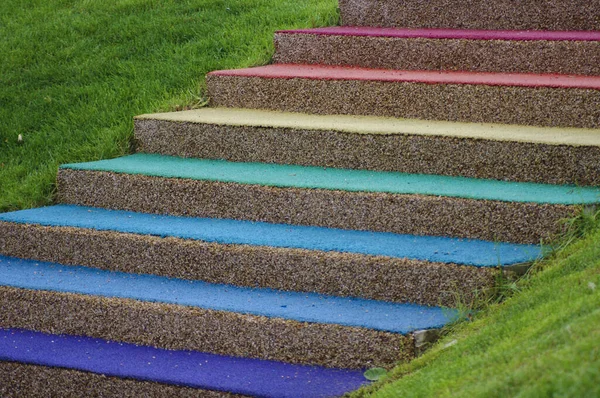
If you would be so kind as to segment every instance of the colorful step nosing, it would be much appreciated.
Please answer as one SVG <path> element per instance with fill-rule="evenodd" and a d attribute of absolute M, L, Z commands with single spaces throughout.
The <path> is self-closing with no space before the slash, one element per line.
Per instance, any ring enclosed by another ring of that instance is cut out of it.
<path fill-rule="evenodd" d="M 185 158 L 138 153 L 133 155 L 108 160 L 62 165 L 62 169 L 101 171 L 161 177 L 226 182 L 232 183 L 278 187 L 335 190 L 354 192 L 371 192 L 397 194 L 408 194 L 453 197 L 469 199 L 546 204 L 579 205 L 600 203 L 600 188 L 528 183 L 421 174 L 328 168 L 305 166 L 239 162 L 219 160 Z"/>
<path fill-rule="evenodd" d="M 204 282 L 162 277 L 154 275 L 125 273 L 78 266 L 72 266 L 0 256 L 0 285 L 22 289 L 39 290 L 130 299 L 149 302 L 172 304 L 205 309 L 293 320 L 298 322 L 325 323 L 404 334 L 422 329 L 439 328 L 455 318 L 456 314 L 453 310 L 444 310 L 440 308 L 361 299 L 327 296 L 310 293 L 277 291 L 269 289 L 246 288 L 229 285 L 215 285 Z"/>
<path fill-rule="evenodd" d="M 493 30 L 471 29 L 417 28 L 402 28 L 355 26 L 334 26 L 321 28 L 303 29 L 279 30 L 274 34 L 302 34 L 356 36 L 411 38 L 459 39 L 482 40 L 532 41 L 600 41 L 600 31 L 576 31 L 522 30 Z"/>
<path fill-rule="evenodd" d="M 480 267 L 496 267 L 500 265 L 510 265 L 533 261 L 543 254 L 542 246 L 440 237 L 407 235 L 379 232 L 357 231 L 328 228 L 221 219 L 214 219 L 166 216 L 70 205 L 55 206 L 0 214 L 0 221 L 11 223 L 44 225 L 49 226 L 82 228 L 198 240 L 223 244 L 245 245 L 361 254 L 365 255 L 415 259 L 427 261 L 470 265 Z"/>
<path fill-rule="evenodd" d="M 237 358 L 191 351 L 176 351 L 109 341 L 80 336 L 56 335 L 17 329 L 0 329 L 0 361 L 8 361 L 79 370 L 111 376 L 211 390 L 224 391 L 253 396 L 276 397 L 309 397 L 338 396 L 346 392 L 354 390 L 367 383 L 360 370 L 333 369 L 246 358 Z"/>
<path fill-rule="evenodd" d="M 254 77 L 272 79 L 302 79 L 325 80 L 346 80 L 419 83 L 435 84 L 479 85 L 509 87 L 582 89 L 600 90 L 600 76 L 589 76 L 549 74 L 469 72 L 461 71 L 423 71 L 358 68 L 318 65 L 274 64 L 265 66 L 241 69 L 225 70 L 210 72 L 207 76 L 221 76 Z"/>

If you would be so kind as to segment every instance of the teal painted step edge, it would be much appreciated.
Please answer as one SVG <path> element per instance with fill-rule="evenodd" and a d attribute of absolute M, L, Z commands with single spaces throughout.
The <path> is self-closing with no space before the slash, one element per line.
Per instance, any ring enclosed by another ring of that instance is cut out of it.
<path fill-rule="evenodd" d="M 248 163 L 166 156 L 151 154 L 135 154 L 114 159 L 83 163 L 61 165 L 61 169 L 100 171 L 170 178 L 176 178 L 279 187 L 336 190 L 355 192 L 369 192 L 399 194 L 410 194 L 453 197 L 480 200 L 492 200 L 508 202 L 528 202 L 542 204 L 587 205 L 600 202 L 600 187 L 585 187 L 491 180 L 447 176 L 329 168 L 306 166 L 257 163 Z"/>

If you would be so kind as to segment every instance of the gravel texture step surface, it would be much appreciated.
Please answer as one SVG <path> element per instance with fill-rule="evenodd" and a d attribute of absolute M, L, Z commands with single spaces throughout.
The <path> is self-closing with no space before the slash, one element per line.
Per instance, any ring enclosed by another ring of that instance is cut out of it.
<path fill-rule="evenodd" d="M 366 255 L 416 259 L 434 262 L 452 263 L 485 267 L 492 267 L 522 263 L 532 261 L 541 256 L 543 251 L 542 246 L 440 237 L 407 235 L 379 232 L 358 231 L 327 228 L 222 219 L 216 219 L 164 216 L 70 205 L 55 206 L 0 214 L 0 220 L 11 223 L 32 224 L 61 227 L 71 227 L 198 240 L 225 244 L 259 246 L 294 249 L 302 249 L 329 252 L 354 253 Z"/>
<path fill-rule="evenodd" d="M 207 76 L 207 87 L 212 106 L 263 109 L 320 114 L 348 114 L 434 120 L 591 128 L 600 128 L 600 76 L 505 73 L 420 71 L 358 68 L 336 66 L 285 64 L 274 64 L 262 67 L 211 72 Z"/>
<path fill-rule="evenodd" d="M 162 398 L 166 397 L 183 398 L 241 398 L 246 396 L 219 391 L 198 389 L 154 382 L 107 376 L 101 374 L 65 368 L 52 367 L 13 362 L 0 362 L 0 395 L 5 398 L 37 397 L 41 398 L 55 396 L 59 392 L 61 398 L 80 398 L 84 396 L 110 398 L 135 397 L 140 396 L 147 398 Z"/>
<path fill-rule="evenodd" d="M 499 0 L 492 2 L 485 0 L 433 0 L 425 3 L 421 0 L 340 0 L 339 4 L 342 24 L 352 26 L 379 26 L 413 28 L 489 29 L 554 30 L 575 30 L 596 31 L 600 30 L 600 19 L 598 15 L 600 0 L 572 0 L 564 1 L 550 0 L 516 1 L 510 0 Z"/>
<path fill-rule="evenodd" d="M 597 129 L 557 128 L 510 125 L 433 121 L 347 115 L 317 115 L 249 109 L 223 108 L 203 108 L 188 111 L 143 115 L 135 119 L 135 133 L 138 151 L 168 155 L 248 162 L 257 162 L 433 174 L 519 181 L 544 182 L 555 184 L 600 185 L 600 170 L 597 166 L 597 160 L 600 156 L 600 136 Z"/>
<path fill-rule="evenodd" d="M 300 322 L 327 323 L 371 329 L 404 334 L 421 329 L 439 328 L 456 317 L 454 311 L 418 305 L 320 295 L 309 293 L 289 292 L 266 289 L 255 289 L 162 277 L 154 275 L 125 273 L 100 270 L 94 268 L 66 266 L 58 264 L 0 256 L 0 285 L 26 289 L 52 291 L 131 299 L 142 301 L 173 304 L 219 311 L 233 312 L 293 320 Z"/>
<path fill-rule="evenodd" d="M 404 29 L 344 26 L 323 28 L 280 31 L 275 33 L 276 52 L 274 58 L 276 63 L 303 64 L 319 64 L 407 70 L 447 70 L 482 72 L 558 73 L 563 74 L 600 75 L 600 32 L 588 31 L 544 31 L 440 29 Z"/>
<path fill-rule="evenodd" d="M 431 175 L 315 167 L 258 163 L 234 162 L 219 160 L 184 158 L 141 153 L 114 159 L 64 165 L 60 168 L 79 170 L 100 171 L 199 180 L 215 181 L 278 187 L 337 190 L 356 192 L 373 192 L 397 194 L 414 194 L 512 202 L 525 202 L 570 205 L 600 203 L 600 187 L 579 187 L 564 185 L 540 184 Z"/>
<path fill-rule="evenodd" d="M 168 350 L 79 336 L 55 335 L 19 329 L 0 329 L 0 361 L 6 361 L 77 370 L 115 377 L 183 386 L 199 389 L 222 391 L 251 396 L 272 397 L 334 397 L 356 389 L 367 383 L 360 370 L 333 369 L 246 358 L 239 358 L 192 351 Z"/>

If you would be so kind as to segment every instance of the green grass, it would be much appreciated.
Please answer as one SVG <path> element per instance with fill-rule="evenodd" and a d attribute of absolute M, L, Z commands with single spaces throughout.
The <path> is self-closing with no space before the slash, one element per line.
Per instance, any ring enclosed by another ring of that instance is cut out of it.
<path fill-rule="evenodd" d="M 472 322 L 463 322 L 453 327 L 449 334 L 423 356 L 409 363 L 400 365 L 389 372 L 387 378 L 367 389 L 354 393 L 355 397 L 599 397 L 600 391 L 600 221 L 588 222 L 585 238 L 567 246 L 552 257 L 536 265 L 536 271 L 516 284 L 518 290 L 504 302 L 492 304 L 478 314 Z"/>
<path fill-rule="evenodd" d="M 108 2 L 85 0 L 5 0 L 0 3 L 0 141 L 0 212 L 50 203 L 58 164 L 114 157 L 128 152 L 133 126 L 132 117 L 138 114 L 170 110 L 202 102 L 204 75 L 211 70 L 251 66 L 268 62 L 272 53 L 273 32 L 278 29 L 331 25 L 337 22 L 336 0 L 116 0 Z M 16 140 L 20 133 L 24 139 L 22 145 Z"/>

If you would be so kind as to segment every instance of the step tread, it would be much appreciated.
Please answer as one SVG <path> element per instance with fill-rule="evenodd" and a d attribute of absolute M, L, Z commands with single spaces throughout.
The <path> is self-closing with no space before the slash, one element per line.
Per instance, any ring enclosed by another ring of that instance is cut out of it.
<path fill-rule="evenodd" d="M 271 65 L 241 69 L 224 70 L 211 72 L 207 75 L 215 76 L 253 77 L 279 79 L 292 79 L 296 78 L 314 80 L 349 80 L 390 82 L 407 83 L 405 82 L 432 84 L 455 84 L 496 86 L 566 88 L 575 88 L 600 90 L 600 76 L 565 75 L 551 74 L 501 73 L 454 71 L 429 71 L 407 70 L 372 69 L 356 67 L 317 65 L 287 64 L 273 64 Z"/>
<path fill-rule="evenodd" d="M 282 30 L 275 32 L 279 34 L 303 34 L 345 36 L 387 37 L 394 38 L 418 38 L 441 39 L 486 40 L 529 41 L 600 41 L 600 32 L 596 31 L 554 31 L 532 30 L 482 30 L 474 29 L 412 28 L 394 28 L 350 26 L 329 27 L 306 29 Z"/>
<path fill-rule="evenodd" d="M 297 365 L 274 361 L 232 357 L 194 351 L 169 350 L 78 336 L 48 334 L 20 329 L 0 329 L 0 361 L 7 361 L 79 370 L 112 376 L 228 392 L 253 396 L 278 397 L 308 397 L 339 396 L 346 392 L 354 390 L 367 383 L 360 370 L 333 369 L 316 366 Z"/>
<path fill-rule="evenodd" d="M 214 181 L 281 187 L 336 190 L 360 192 L 378 192 L 396 194 L 414 194 L 512 202 L 528 202 L 544 204 L 587 204 L 600 202 L 600 187 L 578 187 L 567 185 L 559 185 L 491 180 L 461 177 L 363 170 L 342 169 L 279 164 L 233 162 L 222 160 L 187 158 L 141 153 L 114 159 L 63 165 L 63 169 L 98 171 Z"/>
<path fill-rule="evenodd" d="M 484 123 L 473 123 L 411 119 L 403 119 L 388 117 L 349 115 L 322 115 L 254 109 L 232 108 L 206 108 L 192 110 L 139 115 L 135 119 L 188 123 L 275 128 L 287 128 L 291 130 L 327 130 L 358 134 L 391 135 L 413 135 L 438 136 L 547 144 L 552 145 L 587 146 L 600 146 L 600 133 L 598 129 L 546 127 Z"/>
<path fill-rule="evenodd" d="M 234 244 L 337 252 L 414 259 L 427 261 L 489 267 L 518 264 L 532 261 L 541 256 L 543 251 L 541 246 L 443 237 L 404 235 L 391 233 L 347 230 L 329 228 L 222 219 L 197 218 L 146 214 L 124 211 L 68 205 L 58 205 L 49 207 L 26 210 L 0 214 L 0 221 L 51 226 L 74 227 L 167 237 L 174 237 L 226 244 Z"/>
<path fill-rule="evenodd" d="M 52 291 L 182 305 L 210 310 L 231 312 L 304 322 L 332 324 L 404 334 L 423 329 L 440 328 L 455 317 L 454 311 L 420 305 L 322 295 L 311 293 L 280 291 L 263 288 L 248 288 L 142 274 L 108 271 L 79 266 L 65 266 L 60 264 L 0 256 L 0 285 L 26 289 Z"/>

